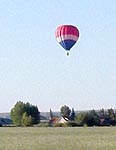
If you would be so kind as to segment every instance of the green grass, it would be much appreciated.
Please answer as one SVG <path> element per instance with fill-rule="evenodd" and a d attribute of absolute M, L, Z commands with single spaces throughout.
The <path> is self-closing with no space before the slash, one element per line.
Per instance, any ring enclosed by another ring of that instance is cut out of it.
<path fill-rule="evenodd" d="M 116 127 L 95 127 L 89 128 L 85 127 L 81 128 L 72 128 L 68 127 L 56 128 L 49 128 L 31 127 L 23 128 L 25 127 L 19 128 L 21 127 L 15 128 L 17 127 L 1 127 L 0 130 L 0 150 L 104 150 L 102 149 L 109 150 L 116 150 Z"/>

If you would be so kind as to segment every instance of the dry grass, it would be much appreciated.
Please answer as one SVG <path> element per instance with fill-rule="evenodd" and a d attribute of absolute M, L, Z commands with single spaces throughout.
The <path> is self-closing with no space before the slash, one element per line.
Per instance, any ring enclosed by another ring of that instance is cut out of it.
<path fill-rule="evenodd" d="M 18 127 L 18 128 L 13 127 L 9 128 L 5 127 L 1 127 L 3 128 L 0 128 L 0 150 L 104 150 L 102 149 L 109 150 L 115 150 L 116 148 L 116 127 L 102 127 L 96 128 L 98 127 L 88 128 L 87 127 L 81 128 L 72 128 L 68 127 L 64 128 L 48 128 L 32 127 L 22 128 Z"/>

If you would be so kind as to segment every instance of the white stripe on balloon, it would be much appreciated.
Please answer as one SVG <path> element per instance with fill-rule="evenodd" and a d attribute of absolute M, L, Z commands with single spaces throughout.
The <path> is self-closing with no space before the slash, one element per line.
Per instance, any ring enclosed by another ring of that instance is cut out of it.
<path fill-rule="evenodd" d="M 58 42 L 60 42 L 66 40 L 72 40 L 77 41 L 78 39 L 78 37 L 74 35 L 69 34 L 67 35 L 63 35 L 59 36 L 56 38 Z"/>

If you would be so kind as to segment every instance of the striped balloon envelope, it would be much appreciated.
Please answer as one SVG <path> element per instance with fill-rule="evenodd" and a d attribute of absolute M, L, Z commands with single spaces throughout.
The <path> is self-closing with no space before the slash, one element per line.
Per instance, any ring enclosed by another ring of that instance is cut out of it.
<path fill-rule="evenodd" d="M 71 25 L 60 25 L 62 26 L 58 26 L 55 32 L 55 35 L 56 39 L 61 46 L 62 46 L 67 52 L 68 50 L 67 55 L 69 55 L 69 52 L 71 48 L 72 48 L 77 41 L 79 37 L 79 31 L 75 26 Z"/>

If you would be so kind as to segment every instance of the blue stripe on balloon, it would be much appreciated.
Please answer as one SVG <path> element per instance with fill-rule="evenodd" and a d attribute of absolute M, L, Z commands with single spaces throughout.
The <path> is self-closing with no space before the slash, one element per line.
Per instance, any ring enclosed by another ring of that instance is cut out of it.
<path fill-rule="evenodd" d="M 77 41 L 71 40 L 64 40 L 59 43 L 65 50 L 70 50 L 72 47 L 76 42 Z"/>

